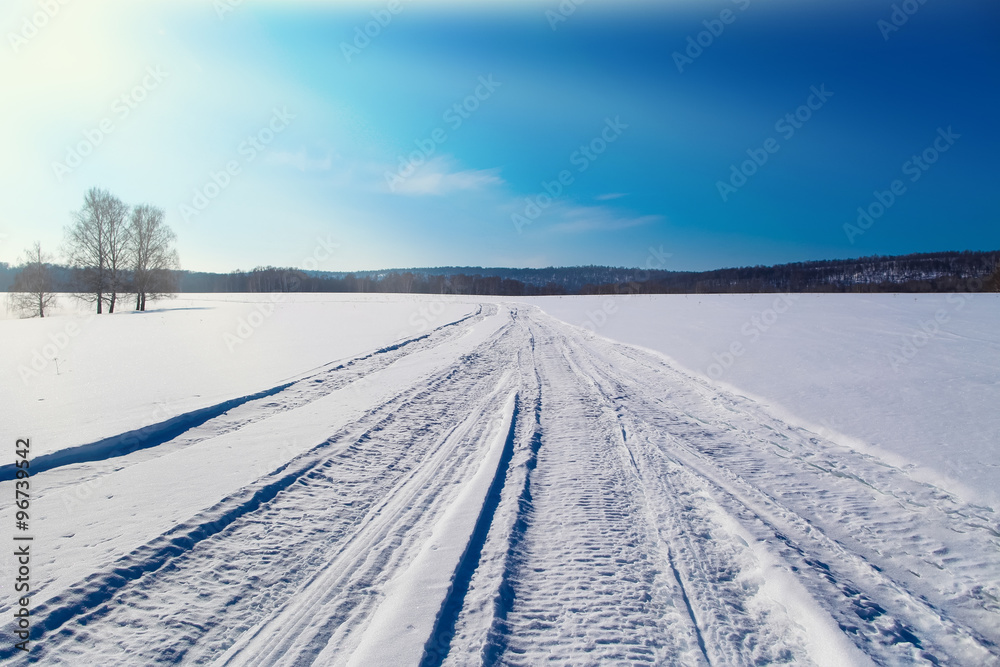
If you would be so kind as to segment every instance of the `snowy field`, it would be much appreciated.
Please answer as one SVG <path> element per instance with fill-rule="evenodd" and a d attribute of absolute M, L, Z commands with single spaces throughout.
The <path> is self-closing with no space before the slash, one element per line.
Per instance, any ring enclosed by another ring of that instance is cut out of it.
<path fill-rule="evenodd" d="M 31 437 L 32 658 L 44 664 L 388 665 L 549 664 L 1000 664 L 1000 523 L 994 510 L 1000 473 L 1000 303 L 996 296 L 683 296 L 520 300 L 321 294 L 313 295 L 191 295 L 155 304 L 152 313 L 91 317 L 70 304 L 46 320 L 0 320 L 5 438 Z M 16 507 L 0 505 L 0 524 L 10 540 Z M 7 463 L 0 496 L 14 498 L 13 466 Z M 0 648 L 0 660 L 23 662 L 8 639 Z M 0 577 L 13 581 L 16 564 L 0 558 Z M 15 601 L 8 588 L 0 609 L 9 620 Z"/>
<path fill-rule="evenodd" d="M 920 466 L 913 473 L 961 495 L 972 502 L 1000 506 L 1000 294 L 878 295 L 684 295 L 617 297 L 611 301 L 595 297 L 568 297 L 531 300 L 551 315 L 613 339 L 660 352 L 685 369 L 766 405 L 786 420 L 899 465 Z"/>

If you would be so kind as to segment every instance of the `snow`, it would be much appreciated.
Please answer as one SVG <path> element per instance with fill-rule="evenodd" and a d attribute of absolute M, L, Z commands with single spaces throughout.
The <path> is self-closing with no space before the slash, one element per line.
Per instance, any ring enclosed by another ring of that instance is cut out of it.
<path fill-rule="evenodd" d="M 658 351 L 683 368 L 766 405 L 787 420 L 902 466 L 919 466 L 915 474 L 963 495 L 967 500 L 1000 507 L 1000 390 L 1000 294 L 976 294 L 868 295 L 823 294 L 759 295 L 676 295 L 616 297 L 561 297 L 530 300 L 549 314 L 608 338 Z"/>
<path fill-rule="evenodd" d="M 404 572 L 387 586 L 385 601 L 375 612 L 348 664 L 356 666 L 404 664 L 410 656 L 420 654 L 434 630 L 434 623 L 440 618 L 438 613 L 452 589 L 451 573 L 455 571 L 466 554 L 488 492 L 498 474 L 506 474 L 500 468 L 504 446 L 512 423 L 516 394 L 511 394 L 503 403 L 502 413 L 491 433 L 490 443 L 482 464 L 438 523 L 420 552 Z M 328 655 L 332 661 L 336 655 Z"/>
<path fill-rule="evenodd" d="M 746 568 L 744 576 L 749 586 L 759 586 L 759 595 L 786 608 L 789 614 L 803 627 L 809 655 L 819 667 L 840 667 L 844 665 L 873 665 L 872 660 L 851 643 L 832 619 L 792 574 L 784 563 L 768 550 L 765 544 L 755 540 L 751 534 L 729 516 L 718 512 L 715 518 L 717 522 L 751 549 L 753 560 Z"/>
<path fill-rule="evenodd" d="M 445 297 L 401 300 L 377 295 L 298 294 L 200 294 L 148 304 L 146 314 L 125 309 L 113 315 L 94 316 L 86 305 L 68 297 L 61 297 L 58 315 L 41 319 L 0 319 L 0 344 L 5 352 L 0 360 L 0 404 L 18 406 L 10 414 L 12 432 L 32 433 L 36 456 L 157 423 L 188 412 L 265 390 L 325 365 L 425 332 L 476 309 L 475 303 L 458 303 Z M 45 405 L 46 401 L 59 401 L 57 406 Z"/>
<path fill-rule="evenodd" d="M 804 664 L 995 663 L 999 662 L 1000 521 L 982 499 L 996 479 L 997 315 L 995 296 L 721 296 L 521 299 L 305 294 L 284 295 L 195 295 L 156 304 L 153 312 L 90 318 L 71 305 L 46 320 L 0 320 L 6 438 L 32 437 L 31 497 L 33 659 L 48 664 L 422 664 Z M 935 314 L 939 324 L 893 372 L 888 356 Z M 50 343 L 59 356 L 22 380 L 18 371 Z M 14 534 L 14 505 L 0 505 L 3 535 Z M 13 497 L 12 465 L 6 464 L 0 496 Z M 10 582 L 15 563 L 0 557 L 0 577 Z M 0 645 L 0 657 L 23 663 L 10 644 Z M 13 599 L 0 597 L 0 614 L 10 614 Z"/>

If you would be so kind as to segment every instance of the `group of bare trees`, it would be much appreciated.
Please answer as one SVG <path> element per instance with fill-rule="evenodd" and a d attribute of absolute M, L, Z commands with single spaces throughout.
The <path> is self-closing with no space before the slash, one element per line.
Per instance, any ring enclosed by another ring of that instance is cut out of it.
<path fill-rule="evenodd" d="M 108 303 L 108 312 L 113 314 L 119 294 L 130 292 L 136 294 L 136 310 L 145 310 L 146 301 L 173 290 L 171 272 L 178 267 L 177 254 L 173 247 L 176 235 L 165 225 L 163 210 L 146 204 L 130 207 L 106 190 L 93 188 L 86 193 L 83 207 L 74 216 L 74 222 L 66 231 L 67 256 L 70 264 L 79 269 L 82 297 L 96 303 L 97 313 L 102 313 L 104 303 Z"/>
<path fill-rule="evenodd" d="M 117 302 L 122 295 L 131 293 L 136 295 L 136 310 L 145 311 L 147 299 L 157 298 L 176 291 L 175 270 L 179 268 L 178 256 L 174 248 L 175 234 L 165 223 L 163 210 L 147 204 L 130 207 L 106 190 L 93 188 L 85 194 L 83 207 L 73 214 L 73 223 L 65 229 L 65 254 L 68 262 L 75 270 L 77 296 L 96 305 L 97 313 L 113 313 Z M 21 312 L 42 317 L 54 300 L 52 280 L 48 267 L 49 259 L 43 252 L 38 242 L 22 258 L 23 267 L 10 290 L 10 300 L 13 307 Z"/>

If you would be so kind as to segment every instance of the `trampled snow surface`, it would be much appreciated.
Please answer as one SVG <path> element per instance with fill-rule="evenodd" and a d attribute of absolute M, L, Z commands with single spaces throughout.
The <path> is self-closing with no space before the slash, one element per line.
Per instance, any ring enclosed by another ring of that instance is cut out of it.
<path fill-rule="evenodd" d="M 0 319 L 0 341 L 4 347 L 0 363 L 0 404 L 19 407 L 6 417 L 13 432 L 31 432 L 38 442 L 36 455 L 89 443 L 272 388 L 322 366 L 353 357 L 429 330 L 476 310 L 476 304 L 425 300 L 404 300 L 383 295 L 290 294 L 206 294 L 156 302 L 145 314 L 131 312 L 126 301 L 123 312 L 96 317 L 78 301 L 63 297 L 56 317 L 24 320 Z"/>
<path fill-rule="evenodd" d="M 688 371 L 716 381 L 731 391 L 755 398 L 794 423 L 904 466 L 920 466 L 913 473 L 958 492 L 971 501 L 1000 507 L 1000 345 L 1000 294 L 904 294 L 676 295 L 616 297 L 560 297 L 529 300 L 553 316 L 606 337 L 661 352 Z"/>
<path fill-rule="evenodd" d="M 1 321 L 5 404 L 15 420 L 4 438 L 32 437 L 32 658 L 44 664 L 392 665 L 553 664 L 1000 664 L 1000 524 L 995 513 L 869 449 L 855 447 L 785 420 L 776 409 L 719 386 L 653 352 L 617 343 L 552 318 L 531 304 L 366 296 L 297 295 L 265 316 L 231 352 L 228 333 L 257 306 L 206 295 L 198 309 L 125 314 L 85 322 L 60 353 L 67 366 L 19 379 L 18 369 L 49 336 L 80 316 L 66 315 L 44 322 Z M 976 375 L 951 365 L 954 391 L 997 385 L 996 369 L 986 358 Z M 829 311 L 801 331 L 850 330 L 846 312 Z M 562 318 L 579 325 L 602 301 L 567 301 Z M 100 354 L 103 339 L 123 344 L 124 354 L 88 368 L 83 360 Z M 147 416 L 152 384 L 179 409 Z M 906 365 L 946 368 L 927 344 Z M 598 330 L 614 337 L 614 321 L 639 323 L 640 315 L 619 311 Z M 157 345 L 184 340 L 206 352 L 156 351 Z M 0 509 L 0 524 L 10 540 L 15 512 L 11 502 Z M 983 330 L 977 349 L 996 349 L 996 327 Z M 0 659 L 23 662 L 7 632 Z M 685 363 L 683 344 L 669 348 L 638 340 Z M 993 416 L 960 426 L 974 440 Z M 6 465 L 0 495 L 13 499 L 12 468 Z M 0 558 L 4 582 L 14 578 L 13 558 Z M 861 320 L 879 309 L 858 297 Z M 0 599 L 0 612 L 10 618 L 12 593 Z M 146 371 L 132 359 L 143 350 L 150 361 Z M 784 350 L 793 361 L 809 343 Z M 735 363 L 726 382 L 739 383 Z"/>

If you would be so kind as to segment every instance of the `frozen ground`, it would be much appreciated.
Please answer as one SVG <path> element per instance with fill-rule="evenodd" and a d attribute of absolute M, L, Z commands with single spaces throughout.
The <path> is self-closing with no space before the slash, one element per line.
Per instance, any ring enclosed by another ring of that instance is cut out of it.
<path fill-rule="evenodd" d="M 292 295 L 204 294 L 156 302 L 143 314 L 134 313 L 127 301 L 116 315 L 95 317 L 83 303 L 67 297 L 60 298 L 55 316 L 42 319 L 0 319 L 0 343 L 4 352 L 0 360 L 0 404 L 19 407 L 6 417 L 13 432 L 33 432 L 38 454 L 81 445 L 271 388 L 338 360 L 347 359 L 421 333 L 476 310 L 476 304 L 420 300 L 409 301 L 383 295 L 300 294 Z"/>
<path fill-rule="evenodd" d="M 606 337 L 658 351 L 691 372 L 716 381 L 732 391 L 757 399 L 787 420 L 900 465 L 920 466 L 913 473 L 957 492 L 972 501 L 1000 507 L 1000 345 L 1000 294 L 900 295 L 791 295 L 681 295 L 617 297 L 612 301 L 598 297 L 570 297 L 529 300 L 553 316 Z"/>
<path fill-rule="evenodd" d="M 445 664 L 981 664 L 1000 663 L 1000 524 L 995 513 L 891 458 L 801 425 L 815 415 L 783 418 L 766 382 L 747 389 L 775 404 L 767 406 L 706 379 L 690 351 L 700 345 L 705 361 L 740 335 L 741 315 L 765 310 L 729 297 L 701 314 L 706 334 L 687 341 L 679 306 L 644 316 L 631 303 L 608 315 L 598 332 L 661 350 L 677 360 L 603 338 L 546 315 L 531 304 L 375 296 L 300 295 L 280 304 L 231 353 L 226 336 L 258 306 L 214 295 L 166 303 L 160 312 L 91 320 L 68 314 L 43 322 L 1 321 L 6 438 L 33 437 L 32 514 L 33 658 L 46 664 Z M 812 309 L 811 340 L 856 334 L 862 347 L 885 332 L 877 301 L 855 296 L 856 305 Z M 906 366 L 947 370 L 958 393 L 977 383 L 995 392 L 998 375 L 988 358 L 969 373 L 968 356 L 955 352 L 950 370 L 927 343 Z M 61 350 L 60 372 L 48 366 L 23 381 L 16 371 L 48 337 L 76 320 L 80 330 Z M 807 357 L 808 340 L 789 334 L 782 352 L 796 370 L 758 361 L 757 373 L 793 378 L 824 365 Z M 536 302 L 573 324 L 602 306 L 601 299 Z M 988 308 L 977 302 L 978 350 L 997 349 Z M 963 443 L 985 441 L 992 413 L 977 422 L 954 422 Z M 739 387 L 741 364 L 753 359 L 749 345 L 722 379 Z M 840 433 L 853 434 L 835 410 L 852 406 L 845 399 L 827 411 Z M 177 409 L 150 415 L 159 390 Z M 4 534 L 13 532 L 13 505 L 0 508 Z M 666 340 L 636 338 L 663 321 Z M 728 318 L 738 322 L 730 341 L 714 327 Z M 0 559 L 4 582 L 14 576 L 10 557 Z M 6 640 L 0 658 L 24 661 Z M 926 306 L 917 301 L 911 312 L 919 327 Z M 0 598 L 0 613 L 10 618 L 10 595 Z M 2 481 L 0 496 L 13 498 L 13 482 Z M 817 356 L 852 349 L 834 342 Z M 933 436 L 923 432 L 915 444 L 928 450 Z M 832 370 L 832 394 L 846 381 Z M 120 353 L 98 351 L 112 339 Z"/>

